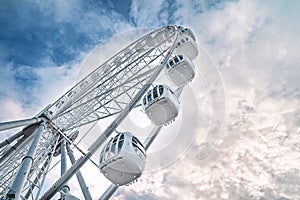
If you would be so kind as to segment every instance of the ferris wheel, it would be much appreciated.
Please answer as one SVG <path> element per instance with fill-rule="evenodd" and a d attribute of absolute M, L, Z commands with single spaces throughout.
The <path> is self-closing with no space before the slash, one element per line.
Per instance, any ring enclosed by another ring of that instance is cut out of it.
<path fill-rule="evenodd" d="M 143 172 L 147 155 L 146 152 L 149 147 L 163 126 L 172 122 L 178 115 L 180 108 L 179 97 L 183 89 L 195 76 L 195 68 L 192 61 L 197 57 L 198 51 L 195 36 L 189 28 L 174 25 L 157 29 L 145 35 L 125 48 L 98 67 L 79 82 L 55 102 L 45 108 L 33 118 L 15 121 L 0 123 L 0 131 L 24 126 L 21 131 L 11 136 L 0 143 L 0 199 L 50 199 L 59 192 L 62 199 L 78 199 L 69 193 L 68 181 L 76 175 L 85 199 L 92 199 L 84 178 L 80 172 L 80 168 L 86 164 L 102 145 L 103 147 L 99 157 L 100 162 L 98 166 L 102 174 L 113 183 L 99 199 L 107 199 L 111 197 L 118 187 L 134 182 Z M 143 143 L 131 132 L 118 132 L 118 127 L 135 107 L 141 107 L 143 111 L 155 126 Z M 113 122 L 107 125 L 85 152 L 80 149 L 75 142 L 82 126 L 99 122 L 113 116 Z M 47 188 L 45 182 L 53 158 L 61 155 L 61 176 Z M 173 86 L 171 87 L 167 84 L 155 84 L 156 80 L 163 72 Z M 82 156 L 76 160 L 73 154 L 73 150 L 79 150 Z M 67 154 L 73 165 L 67 169 L 66 162 Z M 114 137 L 110 137 L 113 133 L 117 133 Z"/>

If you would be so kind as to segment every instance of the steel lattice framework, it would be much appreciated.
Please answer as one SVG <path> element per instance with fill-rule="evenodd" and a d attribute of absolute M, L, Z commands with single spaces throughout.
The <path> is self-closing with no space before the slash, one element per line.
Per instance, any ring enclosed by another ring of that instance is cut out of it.
<path fill-rule="evenodd" d="M 18 171 L 23 159 L 26 155 L 32 139 L 34 130 L 36 130 L 38 125 L 35 124 L 22 131 L 25 132 L 23 137 L 18 140 L 14 143 L 7 145 L 1 149 L 0 160 L 1 165 L 0 168 L 0 181 L 1 193 L 3 193 L 8 187 L 10 183 L 17 171 Z M 47 127 L 43 133 L 40 141 L 38 145 L 34 160 L 29 175 L 28 175 L 26 184 L 23 189 L 23 192 L 26 192 L 25 196 L 28 198 L 32 191 L 35 187 L 41 189 L 43 179 L 46 174 L 46 170 L 50 162 L 54 152 L 55 147 L 58 142 L 59 137 L 51 127 Z M 25 135 L 29 132 L 30 135 Z"/>
<path fill-rule="evenodd" d="M 146 36 L 129 46 L 102 65 L 84 79 L 61 98 L 48 110 L 53 116 L 52 121 L 59 127 L 64 130 L 69 130 L 94 121 L 105 118 L 118 113 L 130 102 L 135 93 L 141 89 L 147 82 L 151 75 L 165 56 L 171 45 L 174 40 L 174 31 L 171 29 L 161 29 Z"/>
<path fill-rule="evenodd" d="M 175 50 L 176 42 L 180 39 L 181 33 L 177 26 L 167 26 L 154 31 L 134 42 L 108 60 L 84 78 L 54 103 L 50 105 L 43 110 L 32 119 L 20 121 L 14 126 L 27 125 L 24 129 L 10 138 L 0 143 L 0 195 L 2 199 L 17 199 L 20 197 L 24 199 L 50 199 L 62 186 L 69 179 L 89 160 L 92 155 L 102 144 L 109 135 L 115 130 L 118 125 L 128 114 L 134 107 L 139 106 L 139 102 L 143 94 L 145 93 L 161 72 L 166 63 Z M 72 133 L 82 126 L 114 115 L 117 116 L 114 122 L 108 126 L 106 130 L 97 139 L 89 148 L 87 153 L 80 158 L 66 171 L 64 175 L 53 184 L 44 195 L 40 196 L 41 189 L 48 171 L 52 158 L 61 144 L 63 138 L 70 142 L 72 139 Z M 15 179 L 20 176 L 22 181 L 22 175 L 17 175 L 18 173 L 22 174 L 23 166 L 26 161 L 30 163 L 30 167 L 24 174 L 24 183 L 20 186 Z M 41 137 L 36 139 L 37 133 L 41 129 Z M 35 140 L 37 140 L 36 148 L 32 147 Z M 41 122 L 45 122 L 43 130 L 41 127 Z M 34 156 L 29 156 L 30 150 Z M 159 132 L 160 128 L 155 131 Z M 20 191 L 16 190 L 20 187 Z"/>

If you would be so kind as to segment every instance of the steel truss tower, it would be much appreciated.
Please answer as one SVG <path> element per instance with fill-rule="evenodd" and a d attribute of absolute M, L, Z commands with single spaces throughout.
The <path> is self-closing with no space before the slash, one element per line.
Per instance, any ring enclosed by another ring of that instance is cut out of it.
<path fill-rule="evenodd" d="M 67 195 L 68 191 L 67 181 L 75 174 L 78 179 L 85 199 L 92 199 L 83 178 L 79 170 L 91 157 L 135 107 L 140 106 L 140 100 L 160 74 L 170 57 L 174 55 L 177 42 L 181 40 L 184 34 L 178 26 L 168 26 L 156 30 L 146 35 L 134 42 L 112 57 L 84 78 L 55 102 L 44 109 L 33 118 L 17 121 L 0 123 L 0 131 L 23 126 L 23 129 L 0 143 L 0 199 L 51 199 L 57 192 L 61 192 L 64 199 L 76 199 Z M 113 122 L 106 127 L 104 132 L 96 138 L 94 142 L 80 158 L 76 161 L 70 146 L 76 147 L 72 150 L 78 150 L 74 142 L 78 134 L 78 129 L 83 126 L 112 116 L 116 116 Z M 45 188 L 45 180 L 53 157 L 61 154 L 61 177 L 48 188 Z M 146 150 L 150 145 L 162 127 L 154 127 L 145 143 Z M 118 187 L 112 184 L 100 199 L 108 199 Z M 69 155 L 72 165 L 67 169 L 65 164 L 67 155 Z M 178 87 L 178 95 L 182 88 Z"/>

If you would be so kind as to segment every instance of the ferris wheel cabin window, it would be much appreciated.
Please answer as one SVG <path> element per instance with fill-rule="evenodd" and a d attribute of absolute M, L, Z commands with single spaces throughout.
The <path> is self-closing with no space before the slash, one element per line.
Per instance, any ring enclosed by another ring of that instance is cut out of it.
<path fill-rule="evenodd" d="M 145 156 L 145 151 L 142 149 L 144 149 L 142 144 L 134 137 L 132 139 L 132 143 L 133 147 L 137 149 L 139 151 Z"/>
<path fill-rule="evenodd" d="M 119 139 L 118 146 L 118 153 L 119 153 L 124 143 L 124 135 L 122 134 Z"/>
<path fill-rule="evenodd" d="M 159 85 L 159 95 L 161 96 L 163 93 L 163 86 L 161 85 Z"/>
<path fill-rule="evenodd" d="M 157 88 L 156 86 L 153 90 L 153 97 L 155 100 L 158 96 Z"/>
<path fill-rule="evenodd" d="M 147 99 L 148 103 L 152 101 L 151 93 L 150 92 L 147 96 Z"/>

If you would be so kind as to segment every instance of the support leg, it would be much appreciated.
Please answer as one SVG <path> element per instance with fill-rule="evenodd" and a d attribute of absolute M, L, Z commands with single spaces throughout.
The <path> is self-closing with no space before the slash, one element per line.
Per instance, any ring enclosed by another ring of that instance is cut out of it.
<path fill-rule="evenodd" d="M 66 150 L 66 143 L 65 139 L 63 139 L 61 147 L 61 176 L 66 172 L 67 168 Z M 65 195 L 62 194 L 65 194 L 69 193 L 70 189 L 67 182 L 64 182 L 66 183 L 62 186 L 61 190 L 63 193 L 62 192 L 61 199 L 65 199 L 62 197 Z"/>
<path fill-rule="evenodd" d="M 86 200 L 92 200 L 92 198 L 89 191 L 87 186 L 81 173 L 79 169 L 76 174 L 77 179 L 80 186 L 85 199 Z M 70 160 L 72 164 L 72 165 L 76 162 L 72 149 L 70 147 L 69 143 L 67 143 L 66 148 L 67 148 L 67 152 L 69 156 Z"/>
<path fill-rule="evenodd" d="M 7 199 L 9 200 L 20 199 L 20 194 L 22 189 L 24 185 L 29 172 L 32 164 L 34 155 L 37 149 L 38 144 L 43 131 L 44 130 L 45 122 L 42 122 L 40 125 L 38 130 L 34 137 L 34 138 L 28 151 L 26 156 L 23 158 L 21 166 L 14 180 L 13 181 L 11 186 L 6 196 Z"/>
<path fill-rule="evenodd" d="M 28 119 L 14 121 L 4 122 L 0 123 L 0 131 L 14 128 L 18 127 L 32 124 L 40 122 L 42 120 L 39 118 L 32 118 Z"/>

